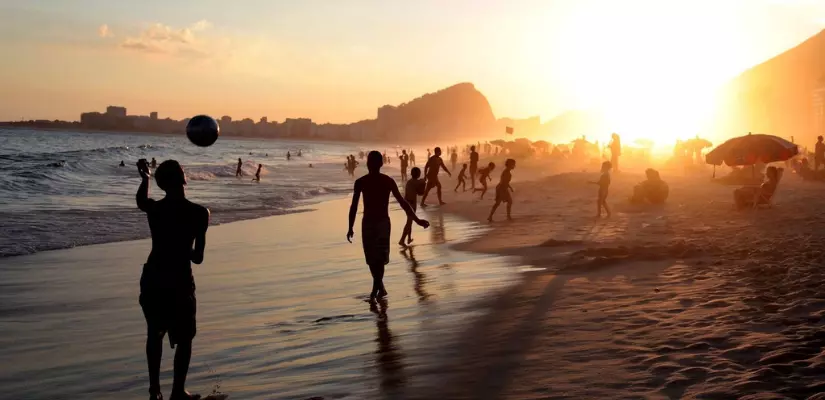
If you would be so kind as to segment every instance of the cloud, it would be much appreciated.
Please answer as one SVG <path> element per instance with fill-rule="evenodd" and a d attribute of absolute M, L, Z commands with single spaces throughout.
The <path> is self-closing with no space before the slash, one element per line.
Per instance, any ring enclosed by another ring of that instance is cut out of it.
<path fill-rule="evenodd" d="M 212 28 L 210 21 L 202 20 L 187 27 L 177 28 L 159 23 L 150 24 L 136 35 L 126 37 L 118 46 L 124 49 L 151 54 L 164 54 L 183 57 L 204 57 L 210 54 L 210 49 L 216 42 L 214 37 L 202 34 Z"/>
<path fill-rule="evenodd" d="M 112 32 L 107 24 L 102 24 L 98 29 L 98 33 L 99 37 L 104 38 L 114 37 L 114 33 Z"/>

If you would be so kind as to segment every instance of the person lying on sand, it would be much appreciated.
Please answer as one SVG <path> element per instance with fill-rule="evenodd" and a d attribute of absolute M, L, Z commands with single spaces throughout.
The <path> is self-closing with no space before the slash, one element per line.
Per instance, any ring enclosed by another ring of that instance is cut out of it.
<path fill-rule="evenodd" d="M 669 194 L 669 188 L 666 182 L 662 180 L 658 171 L 650 168 L 646 170 L 646 180 L 635 186 L 633 195 L 630 199 L 631 203 L 638 204 L 650 203 L 651 204 L 663 204 L 666 200 Z"/>
<path fill-rule="evenodd" d="M 774 194 L 781 176 L 783 169 L 770 166 L 766 172 L 766 181 L 759 186 L 745 186 L 737 189 L 733 192 L 734 196 L 734 202 L 738 210 L 762 204 L 767 204 L 771 199 Z"/>
<path fill-rule="evenodd" d="M 499 205 L 503 202 L 507 203 L 507 219 L 511 221 L 511 209 L 513 200 L 511 194 L 514 191 L 510 184 L 512 178 L 511 171 L 515 168 L 516 164 L 515 159 L 507 159 L 505 163 L 505 169 L 502 173 L 498 184 L 496 188 L 496 194 L 495 203 L 492 208 L 488 220 L 489 222 L 493 222 L 493 216 Z"/>
<path fill-rule="evenodd" d="M 612 167 L 612 163 L 609 160 L 602 163 L 600 179 L 597 181 L 592 181 L 589 183 L 598 185 L 599 189 L 597 199 L 597 213 L 596 218 L 601 218 L 601 213 L 603 207 L 609 218 L 611 216 L 611 212 L 606 200 L 608 194 L 608 190 L 611 182 L 610 171 Z"/>
<path fill-rule="evenodd" d="M 418 218 L 414 210 L 402 196 L 395 181 L 388 176 L 380 172 L 383 162 L 382 154 L 377 151 L 371 151 L 367 157 L 368 174 L 355 181 L 351 206 L 349 212 L 349 228 L 347 234 L 347 239 L 351 244 L 354 234 L 353 229 L 362 192 L 364 196 L 364 211 L 362 221 L 362 239 L 365 258 L 373 278 L 373 285 L 369 298 L 383 297 L 388 294 L 383 283 L 383 278 L 385 266 L 389 261 L 389 254 L 391 231 L 391 227 L 388 209 L 390 193 L 394 197 L 410 219 L 425 228 L 429 227 L 429 222 Z"/>

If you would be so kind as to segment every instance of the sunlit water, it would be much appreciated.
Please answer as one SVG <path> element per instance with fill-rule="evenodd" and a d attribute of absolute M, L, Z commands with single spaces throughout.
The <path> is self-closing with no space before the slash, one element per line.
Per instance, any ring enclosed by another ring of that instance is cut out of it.
<path fill-rule="evenodd" d="M 363 298 L 372 285 L 359 240 L 352 244 L 346 243 L 346 199 L 319 204 L 316 211 L 232 223 L 211 228 L 207 240 L 206 262 L 194 268 L 198 291 L 198 330 L 188 388 L 204 394 L 216 388 L 236 399 L 305 399 L 316 395 L 329 399 L 403 398 L 437 382 L 442 358 L 449 357 L 461 329 L 479 312 L 473 301 L 509 284 L 517 273 L 504 258 L 450 251 L 449 243 L 485 233 L 482 227 L 433 211 L 424 212 L 434 225 L 427 231 L 415 229 L 416 246 L 405 256 L 393 250 L 385 279 L 390 295 L 385 317 L 373 313 Z M 148 386 L 143 348 L 145 327 L 138 303 L 138 277 L 149 248 L 147 240 L 82 247 L 0 259 L 0 365 L 0 384 L 7 399 L 145 398 Z M 172 352 L 165 344 L 162 377 L 167 397 L 170 386 Z M 393 210 L 393 238 L 399 237 L 403 221 L 402 212 Z"/>
<path fill-rule="evenodd" d="M 285 213 L 303 203 L 350 190 L 352 184 L 343 170 L 344 156 L 361 150 L 357 144 L 261 140 L 243 140 L 222 138 L 211 147 L 201 148 L 190 144 L 184 135 L 148 135 L 11 130 L 0 130 L 0 257 L 89 244 L 141 238 L 149 236 L 145 218 L 134 206 L 134 196 L 139 180 L 135 165 L 139 158 L 162 160 L 176 159 L 184 166 L 189 182 L 188 197 L 211 208 L 213 224 Z M 238 157 L 243 159 L 244 178 L 234 177 Z M 259 163 L 263 165 L 261 183 L 251 182 Z M 303 157 L 284 158 L 288 150 L 295 155 L 300 149 Z M 159 189 L 153 185 L 152 189 L 160 196 Z M 123 160 L 126 167 L 118 166 Z"/>

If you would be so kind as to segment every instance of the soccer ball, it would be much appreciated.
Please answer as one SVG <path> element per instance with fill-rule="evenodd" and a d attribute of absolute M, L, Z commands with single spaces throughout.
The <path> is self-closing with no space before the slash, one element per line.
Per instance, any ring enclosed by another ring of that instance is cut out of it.
<path fill-rule="evenodd" d="M 204 115 L 199 115 L 190 119 L 186 128 L 186 133 L 189 140 L 194 144 L 201 147 L 207 147 L 216 142 L 219 136 L 220 129 L 217 121 L 211 117 Z"/>

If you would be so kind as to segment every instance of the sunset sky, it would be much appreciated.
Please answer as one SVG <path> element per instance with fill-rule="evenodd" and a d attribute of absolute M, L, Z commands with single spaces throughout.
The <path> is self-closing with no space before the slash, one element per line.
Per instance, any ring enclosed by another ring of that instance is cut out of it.
<path fill-rule="evenodd" d="M 101 110 L 110 104 L 128 106 L 131 115 L 159 111 L 162 117 L 182 118 L 198 113 L 281 120 L 286 117 L 309 117 L 318 122 L 348 122 L 374 117 L 377 106 L 397 103 L 460 82 L 470 81 L 487 96 L 497 117 L 542 115 L 543 120 L 570 108 L 599 107 L 623 119 L 641 111 L 660 111 L 660 118 L 669 118 L 672 108 L 701 115 L 714 88 L 749 67 L 777 54 L 825 28 L 825 0 L 419 0 L 415 1 L 373 0 L 176 0 L 113 1 L 109 0 L 0 0 L 0 120 L 55 118 L 77 120 L 81 111 Z M 641 122 L 625 121 L 628 127 Z"/>

